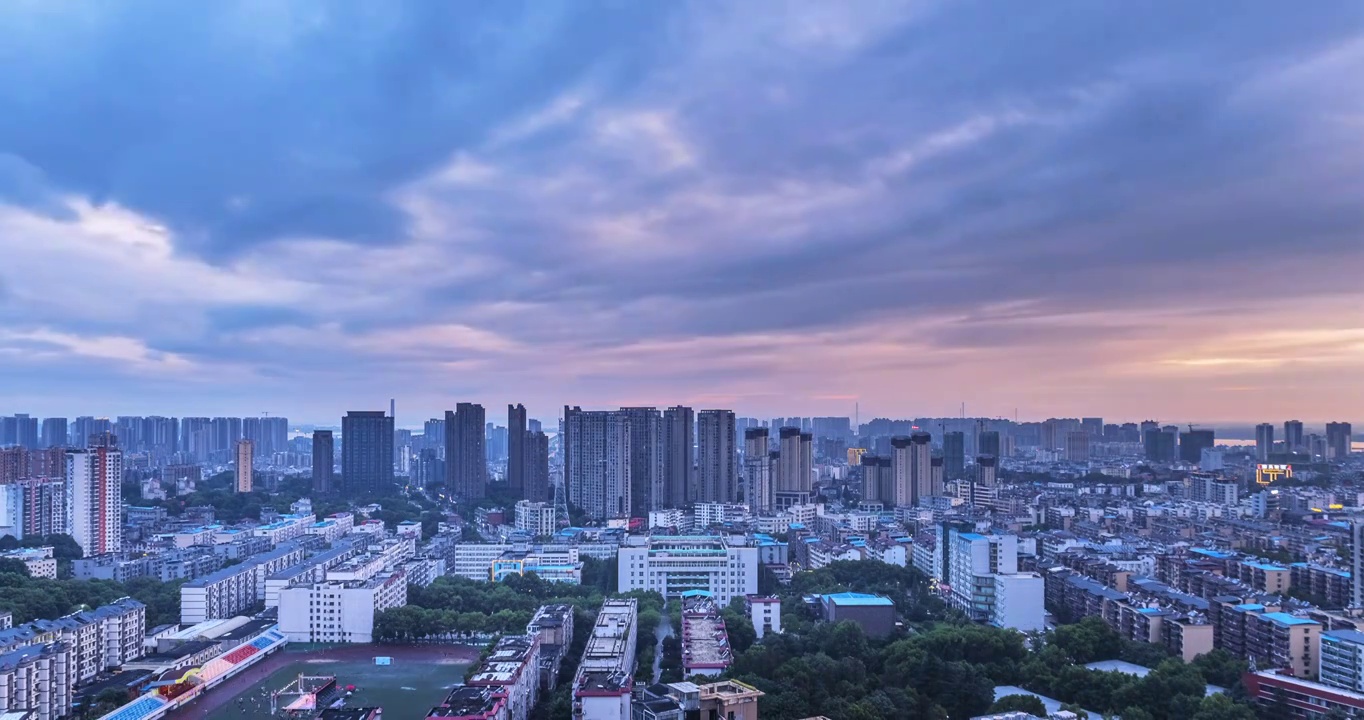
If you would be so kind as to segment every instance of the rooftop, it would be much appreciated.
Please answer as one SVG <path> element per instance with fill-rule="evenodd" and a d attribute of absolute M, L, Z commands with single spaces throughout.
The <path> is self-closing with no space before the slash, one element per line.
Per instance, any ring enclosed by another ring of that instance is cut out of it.
<path fill-rule="evenodd" d="M 1364 645 L 1364 632 L 1360 632 L 1355 630 L 1332 630 L 1322 633 L 1322 639 L 1331 638 L 1354 644 Z"/>
<path fill-rule="evenodd" d="M 1265 613 L 1260 617 L 1278 624 L 1290 626 L 1305 625 L 1319 625 L 1319 622 L 1306 618 L 1299 617 L 1283 612 L 1276 612 L 1274 613 Z"/>
<path fill-rule="evenodd" d="M 893 602 L 886 597 L 870 594 L 850 592 L 831 594 L 823 596 L 826 602 L 844 606 L 893 606 Z"/>

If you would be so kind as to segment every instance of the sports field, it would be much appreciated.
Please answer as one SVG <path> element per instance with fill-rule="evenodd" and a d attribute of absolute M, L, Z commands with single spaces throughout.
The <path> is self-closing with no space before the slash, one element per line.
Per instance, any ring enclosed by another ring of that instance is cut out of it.
<path fill-rule="evenodd" d="M 462 682 L 467 665 L 478 657 L 477 648 L 441 646 L 355 646 L 351 645 L 302 651 L 293 648 L 277 654 L 171 715 L 172 720 L 270 720 L 281 716 L 270 714 L 270 693 L 283 687 L 299 675 L 334 675 L 340 688 L 355 684 L 357 689 L 347 701 L 348 706 L 381 706 L 388 717 L 417 717 L 441 701 L 451 688 Z M 375 666 L 373 656 L 392 657 L 392 665 Z"/>

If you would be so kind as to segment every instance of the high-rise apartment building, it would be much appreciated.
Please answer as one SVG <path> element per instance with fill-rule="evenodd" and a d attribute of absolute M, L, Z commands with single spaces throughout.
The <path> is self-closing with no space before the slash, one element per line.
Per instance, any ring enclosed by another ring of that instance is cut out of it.
<path fill-rule="evenodd" d="M 1081 430 L 1090 435 L 1091 439 L 1096 440 L 1102 438 L 1104 425 L 1103 418 L 1099 417 L 1086 417 L 1081 419 Z"/>
<path fill-rule="evenodd" d="M 97 418 L 89 416 L 80 416 L 73 422 L 70 443 L 74 448 L 85 448 L 89 446 L 89 439 L 94 436 L 103 434 L 112 431 L 112 423 L 106 418 Z"/>
<path fill-rule="evenodd" d="M 775 488 L 776 509 L 784 509 L 792 505 L 805 504 L 809 502 L 813 491 L 813 436 L 809 433 L 804 433 L 797 427 L 790 426 L 779 429 L 779 449 L 777 458 Z"/>
<path fill-rule="evenodd" d="M 70 534 L 81 547 L 85 556 L 89 556 L 120 552 L 122 548 L 122 489 L 123 455 L 116 447 L 104 446 L 72 451 L 65 454 L 66 462 L 66 524 Z"/>
<path fill-rule="evenodd" d="M 329 430 L 315 430 L 312 435 L 312 487 L 314 492 L 321 494 L 326 494 L 334 491 L 334 443 L 333 432 Z"/>
<path fill-rule="evenodd" d="M 978 439 L 978 455 L 991 455 L 997 458 L 1001 456 L 1001 437 L 999 431 L 980 431 Z"/>
<path fill-rule="evenodd" d="M 970 488 L 969 502 L 972 507 L 979 508 L 993 508 L 998 496 L 997 469 L 997 458 L 990 455 L 981 455 L 976 457 L 976 476 L 972 482 Z"/>
<path fill-rule="evenodd" d="M 647 517 L 649 511 L 664 508 L 664 465 L 662 416 L 655 407 L 622 407 L 620 412 L 629 422 L 629 448 L 631 486 L 629 516 L 634 517 Z"/>
<path fill-rule="evenodd" d="M 65 447 L 68 443 L 68 422 L 66 418 L 46 418 L 42 420 L 40 445 L 47 448 L 58 447 Z"/>
<path fill-rule="evenodd" d="M 253 450 L 257 458 L 271 458 L 276 453 L 287 451 L 288 439 L 288 423 L 287 418 L 279 417 L 263 416 L 242 418 L 242 436 L 246 439 L 251 441 Z"/>
<path fill-rule="evenodd" d="M 591 519 L 627 518 L 631 508 L 631 421 L 625 413 L 612 411 L 584 411 L 580 408 L 565 406 L 563 421 L 564 482 L 567 488 L 569 501 L 581 508 Z"/>
<path fill-rule="evenodd" d="M 514 405 L 508 404 L 507 436 L 508 445 L 507 460 L 507 480 L 509 490 L 515 498 L 526 498 L 525 449 L 527 430 L 527 413 L 523 404 Z"/>
<path fill-rule="evenodd" d="M 552 500 L 549 470 L 549 439 L 545 433 L 539 430 L 525 433 L 522 446 L 523 460 L 524 492 L 525 499 L 534 502 L 548 502 Z"/>
<path fill-rule="evenodd" d="M 1352 443 L 1352 425 L 1347 422 L 1331 422 L 1326 425 L 1326 440 L 1327 451 L 1326 455 L 1328 460 L 1343 461 L 1350 455 Z"/>
<path fill-rule="evenodd" d="M 1182 462 L 1189 464 L 1197 464 L 1201 461 L 1203 450 L 1213 448 L 1215 443 L 1215 435 L 1212 429 L 1198 430 L 1192 429 L 1179 434 L 1179 455 Z"/>
<path fill-rule="evenodd" d="M 895 505 L 894 499 L 895 489 L 892 458 L 868 454 L 864 454 L 860 459 L 860 467 L 863 475 L 861 501 L 865 503 L 878 503 L 885 507 L 891 507 Z"/>
<path fill-rule="evenodd" d="M 1304 435 L 1303 422 L 1296 420 L 1292 420 L 1284 422 L 1284 439 L 1286 452 L 1296 452 L 1304 449 Z"/>
<path fill-rule="evenodd" d="M 254 443 L 248 439 L 242 439 L 237 442 L 235 450 L 235 488 L 237 493 L 250 493 L 253 489 L 253 473 Z"/>
<path fill-rule="evenodd" d="M 393 457 L 393 418 L 382 411 L 350 411 L 342 420 L 342 464 L 341 490 L 351 496 L 378 494 L 392 488 L 394 482 Z"/>
<path fill-rule="evenodd" d="M 771 455 L 769 449 L 769 430 L 764 427 L 749 427 L 744 433 L 745 500 L 752 512 L 759 515 L 772 512 L 774 505 L 774 493 Z"/>
<path fill-rule="evenodd" d="M 956 480 L 964 477 L 965 459 L 965 434 L 959 431 L 947 432 L 943 435 L 943 446 L 944 472 L 947 479 Z"/>
<path fill-rule="evenodd" d="M 696 488 L 696 474 L 692 456 L 695 421 L 692 407 L 675 406 L 664 410 L 662 433 L 664 469 L 664 499 L 662 506 L 668 508 L 681 508 L 695 500 Z"/>
<path fill-rule="evenodd" d="M 1349 549 L 1350 557 L 1352 586 L 1349 607 L 1364 607 L 1364 518 L 1356 518 L 1350 519 L 1351 540 Z"/>
<path fill-rule="evenodd" d="M 229 417 L 214 417 L 211 422 L 210 452 L 214 459 L 225 460 L 235 446 L 236 441 L 242 438 L 242 419 Z"/>
<path fill-rule="evenodd" d="M 922 498 L 942 494 L 942 488 L 934 484 L 931 444 L 931 435 L 926 432 L 914 432 L 909 436 L 896 436 L 891 438 L 891 457 L 894 482 L 894 496 L 893 501 L 896 506 L 916 506 Z"/>
<path fill-rule="evenodd" d="M 179 427 L 179 447 L 194 462 L 206 462 L 209 458 L 211 442 L 211 419 L 206 417 L 185 417 L 180 420 Z"/>
<path fill-rule="evenodd" d="M 16 426 L 17 444 L 34 451 L 40 447 L 39 422 L 37 418 L 24 414 L 17 414 L 15 418 Z"/>
<path fill-rule="evenodd" d="M 445 416 L 447 483 L 452 493 L 462 500 L 479 500 L 487 495 L 487 462 L 484 407 L 474 403 L 458 403 L 454 412 L 447 411 Z"/>
<path fill-rule="evenodd" d="M 1065 443 L 1065 457 L 1067 461 L 1077 463 L 1088 462 L 1089 456 L 1090 435 L 1083 431 L 1072 431 L 1067 433 Z"/>
<path fill-rule="evenodd" d="M 1152 462 L 1163 463 L 1171 463 L 1175 461 L 1177 448 L 1176 433 L 1170 432 L 1158 428 L 1143 431 L 1143 442 L 1146 459 Z"/>
<path fill-rule="evenodd" d="M 697 416 L 698 458 L 698 488 L 697 501 L 709 503 L 738 503 L 738 483 L 736 478 L 735 427 L 735 414 L 728 410 L 701 410 Z"/>
<path fill-rule="evenodd" d="M 1267 462 L 1270 454 L 1273 450 L 1274 442 L 1274 425 L 1267 423 L 1262 423 L 1256 426 L 1256 450 L 1257 460 L 1262 463 Z"/>

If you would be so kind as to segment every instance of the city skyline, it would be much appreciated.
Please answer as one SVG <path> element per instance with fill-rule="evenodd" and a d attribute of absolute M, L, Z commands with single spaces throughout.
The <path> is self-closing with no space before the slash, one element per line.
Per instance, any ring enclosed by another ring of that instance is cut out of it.
<path fill-rule="evenodd" d="M 303 0 L 285 5 L 143 3 L 0 9 L 11 59 L 0 71 L 0 375 L 8 412 L 138 414 L 255 416 L 264 410 L 322 425 L 397 397 L 400 417 L 436 417 L 459 402 L 524 402 L 536 418 L 566 404 L 608 408 L 648 405 L 846 416 L 957 415 L 1045 418 L 1089 415 L 1215 423 L 1359 421 L 1364 378 L 1361 273 L 1364 268 L 1359 94 L 1339 91 L 1364 72 L 1358 3 L 1316 2 L 1311 13 L 1269 3 L 1228 13 L 1202 3 L 1108 4 L 794 3 L 782 6 L 538 4 L 533 11 L 392 2 L 379 15 Z"/>
<path fill-rule="evenodd" d="M 1283 432 L 1283 424 L 1290 421 L 1303 423 L 1305 432 L 1324 432 L 1330 424 L 1340 422 L 1357 425 L 1364 423 L 1347 417 L 1308 419 L 1301 416 L 1267 417 L 1250 420 L 1194 420 L 1182 418 L 1142 417 L 1119 417 L 1100 414 L 1096 417 L 1105 424 L 1137 424 L 1152 422 L 1184 428 L 1190 425 L 1203 429 L 1245 433 L 1234 438 L 1254 441 L 1256 426 L 1267 423 L 1276 427 L 1276 432 Z M 880 413 L 872 415 L 863 412 L 860 416 L 861 425 L 876 420 L 908 421 L 919 420 L 988 420 L 1024 423 L 1041 423 L 1050 419 L 1068 419 L 1095 418 L 1095 412 L 1071 415 L 1020 416 L 956 415 L 946 414 L 934 415 L 917 412 Z M 457 405 L 468 404 L 483 407 L 485 414 L 485 425 L 506 429 L 507 416 L 499 411 L 506 402 L 488 404 L 470 401 L 450 404 L 449 408 L 426 413 L 416 412 L 405 414 L 398 410 L 394 428 L 410 431 L 423 430 L 431 421 L 444 422 L 444 415 Z M 113 423 L 119 418 L 191 420 L 232 420 L 245 422 L 255 419 L 251 416 L 240 417 L 200 411 L 182 416 L 171 414 L 147 415 L 70 414 L 47 416 L 31 413 L 18 413 L 35 421 L 64 420 L 70 423 L 82 419 Z M 741 409 L 673 404 L 697 413 L 701 411 L 727 411 L 742 419 L 754 419 L 764 423 L 774 420 L 832 418 L 855 420 L 854 414 L 794 414 L 783 411 L 755 412 Z M 356 411 L 389 413 L 375 406 L 350 407 L 335 418 L 319 420 L 272 416 L 272 419 L 287 421 L 288 432 L 292 434 L 305 429 L 340 429 L 345 414 Z M 564 405 L 555 406 L 543 413 L 533 412 L 523 404 L 512 402 L 522 408 L 528 420 L 544 423 L 544 433 L 556 434 L 554 423 L 563 418 Z M 664 403 L 618 406 L 576 403 L 570 405 L 593 411 L 616 411 L 632 407 L 656 409 L 661 412 L 670 409 L 670 404 Z M 11 417 L 9 410 L 0 410 L 0 421 Z M 924 427 L 928 431 L 938 432 L 936 427 Z M 235 437 L 249 437 L 242 432 Z M 1218 442 L 1225 438 L 1219 434 Z"/>

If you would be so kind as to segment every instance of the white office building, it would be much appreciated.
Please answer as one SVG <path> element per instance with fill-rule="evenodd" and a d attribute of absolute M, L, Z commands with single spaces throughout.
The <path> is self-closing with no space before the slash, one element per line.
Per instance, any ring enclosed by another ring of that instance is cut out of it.
<path fill-rule="evenodd" d="M 1036 573 L 994 574 L 994 606 L 991 611 L 990 624 L 1023 632 L 1033 632 L 1045 629 L 1045 590 L 1043 577 Z"/>
<path fill-rule="evenodd" d="M 280 591 L 279 629 L 290 642 L 335 642 L 372 643 L 375 612 L 407 605 L 407 579 L 403 570 L 399 569 L 364 580 L 327 582 L 286 588 Z"/>
<path fill-rule="evenodd" d="M 740 538 L 734 541 L 721 536 L 699 535 L 658 536 L 637 539 L 644 544 L 621 547 L 618 556 L 618 591 L 642 590 L 658 592 L 668 597 L 679 597 L 684 592 L 692 590 L 708 591 L 723 608 L 734 598 L 757 593 L 758 548 L 749 546 Z"/>
<path fill-rule="evenodd" d="M 768 633 L 781 633 L 781 602 L 778 596 L 758 596 L 746 596 L 745 604 L 757 638 L 759 641 Z"/>
<path fill-rule="evenodd" d="M 24 563 L 31 577 L 41 578 L 56 579 L 57 575 L 57 562 L 53 555 L 54 548 L 45 546 L 34 548 L 21 548 L 0 553 L 0 557 L 17 560 Z"/>
<path fill-rule="evenodd" d="M 522 500 L 515 504 L 515 528 L 534 537 L 551 536 L 557 531 L 555 509 L 551 503 Z"/>

